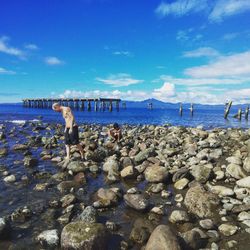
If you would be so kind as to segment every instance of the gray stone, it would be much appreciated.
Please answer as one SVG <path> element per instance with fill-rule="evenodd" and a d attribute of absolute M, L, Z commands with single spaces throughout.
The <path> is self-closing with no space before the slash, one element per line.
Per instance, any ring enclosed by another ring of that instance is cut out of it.
<path fill-rule="evenodd" d="M 240 166 L 233 163 L 232 163 L 228 165 L 226 169 L 226 172 L 231 176 L 236 179 L 240 179 L 246 177 L 245 173 L 243 172 L 241 167 Z"/>
<path fill-rule="evenodd" d="M 187 222 L 189 221 L 189 217 L 186 211 L 182 210 L 173 210 L 169 217 L 169 221 L 173 223 L 182 223 Z"/>
<path fill-rule="evenodd" d="M 246 188 L 250 188 L 250 176 L 246 177 L 237 181 L 236 184 L 240 187 Z"/>
<path fill-rule="evenodd" d="M 15 175 L 11 174 L 13 175 L 10 175 L 6 177 L 2 180 L 4 180 L 4 182 L 8 183 L 12 183 L 16 181 L 16 179 Z"/>
<path fill-rule="evenodd" d="M 59 243 L 59 238 L 58 231 L 55 229 L 51 229 L 53 230 L 48 230 L 44 231 L 37 236 L 37 239 L 43 247 L 48 248 L 52 248 L 56 247 Z"/>
<path fill-rule="evenodd" d="M 83 211 L 78 217 L 78 219 L 84 222 L 89 223 L 93 223 L 97 222 L 97 213 L 96 209 L 91 206 L 87 206 Z"/>
<path fill-rule="evenodd" d="M 250 156 L 246 157 L 246 159 L 244 161 L 243 167 L 246 172 L 250 173 Z"/>
<path fill-rule="evenodd" d="M 154 183 L 160 182 L 164 182 L 168 176 L 168 171 L 166 167 L 164 167 L 157 165 L 153 165 L 148 167 L 147 167 L 145 171 L 144 170 L 145 179 L 149 182 L 156 182 Z"/>
<path fill-rule="evenodd" d="M 233 235 L 238 231 L 238 227 L 234 225 L 228 224 L 221 224 L 218 228 L 221 233 L 225 236 L 229 236 Z"/>
<path fill-rule="evenodd" d="M 149 158 L 149 157 L 154 155 L 155 149 L 153 148 L 150 148 L 146 149 L 142 151 L 141 151 L 136 155 L 134 159 L 136 163 L 136 164 L 140 164 L 141 163 L 148 158 Z"/>
<path fill-rule="evenodd" d="M 181 250 L 181 248 L 179 244 L 175 233 L 173 233 L 173 232 L 169 226 L 165 225 L 160 225 L 156 227 L 150 236 L 150 237 L 146 245 L 145 250 Z"/>
<path fill-rule="evenodd" d="M 145 210 L 149 205 L 149 203 L 147 199 L 146 200 L 142 194 L 125 194 L 124 197 L 125 203 L 130 207 L 136 210 L 141 211 Z"/>
<path fill-rule="evenodd" d="M 199 182 L 204 183 L 209 179 L 211 172 L 211 165 L 209 164 L 207 165 L 198 165 L 192 166 L 191 171 L 190 171 L 193 176 L 194 176 L 195 180 Z"/>

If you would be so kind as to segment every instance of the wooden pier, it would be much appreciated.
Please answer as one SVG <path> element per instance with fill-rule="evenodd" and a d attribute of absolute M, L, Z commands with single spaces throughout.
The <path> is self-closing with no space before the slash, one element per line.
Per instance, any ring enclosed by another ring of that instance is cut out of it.
<path fill-rule="evenodd" d="M 38 99 L 23 99 L 23 106 L 29 108 L 52 108 L 53 103 L 58 103 L 61 105 L 69 107 L 73 109 L 84 111 L 86 107 L 87 112 L 92 110 L 97 111 L 99 110 L 102 111 L 108 110 L 111 112 L 115 108 L 119 112 L 121 99 L 107 98 L 60 98 L 56 99 L 52 98 L 42 98 Z"/>

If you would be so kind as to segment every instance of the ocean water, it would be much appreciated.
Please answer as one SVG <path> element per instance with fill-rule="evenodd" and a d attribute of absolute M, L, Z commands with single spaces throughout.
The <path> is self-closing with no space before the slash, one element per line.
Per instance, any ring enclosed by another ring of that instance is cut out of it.
<path fill-rule="evenodd" d="M 161 125 L 168 124 L 180 126 L 186 126 L 191 127 L 202 126 L 207 129 L 218 127 L 227 127 L 250 128 L 250 123 L 243 116 L 241 121 L 232 117 L 237 113 L 237 106 L 233 107 L 227 120 L 225 120 L 223 116 L 224 112 L 224 106 L 196 106 L 193 117 L 192 117 L 188 108 L 183 110 L 183 117 L 179 116 L 179 105 L 174 105 L 169 108 L 157 108 L 150 110 L 146 108 L 139 108 L 127 107 L 127 109 L 121 108 L 119 112 L 114 108 L 113 112 L 105 111 L 74 111 L 75 116 L 78 124 L 94 124 L 108 124 L 116 122 L 120 124 L 131 124 L 135 125 L 140 124 L 154 124 Z M 21 104 L 0 104 L 0 122 L 22 123 L 26 121 L 30 121 L 40 119 L 41 116 L 44 122 L 61 123 L 63 122 L 61 115 L 50 109 L 24 108 Z"/>

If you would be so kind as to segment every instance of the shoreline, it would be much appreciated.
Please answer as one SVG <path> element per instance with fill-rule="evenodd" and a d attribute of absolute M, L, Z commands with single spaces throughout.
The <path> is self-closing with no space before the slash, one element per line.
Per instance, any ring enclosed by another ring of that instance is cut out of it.
<path fill-rule="evenodd" d="M 91 246 L 97 244 L 96 249 L 118 249 L 140 249 L 144 246 L 149 250 L 153 241 L 156 246 L 164 239 L 164 244 L 171 244 L 172 249 L 177 248 L 184 249 L 213 248 L 218 247 L 223 248 L 244 249 L 244 244 L 249 243 L 250 220 L 250 130 L 241 128 L 214 128 L 210 130 L 180 126 L 130 125 L 123 125 L 123 140 L 118 144 L 114 144 L 107 140 L 107 126 L 89 124 L 79 125 L 80 140 L 85 150 L 85 158 L 82 162 L 76 149 L 72 148 L 73 157 L 69 163 L 64 163 L 63 124 L 31 123 L 22 124 L 6 124 L 0 127 L 0 156 L 2 162 L 0 168 L 0 184 L 1 196 L 6 196 L 7 202 L 0 199 L 1 212 L 0 217 L 0 247 L 15 249 L 23 246 L 36 248 L 49 246 L 54 249 L 58 249 L 84 243 L 91 236 Z M 79 239 L 76 243 L 73 239 L 73 234 Z M 78 234 L 84 229 L 85 233 Z M 18 199 L 24 195 L 25 199 Z M 21 233 L 22 237 L 16 237 Z M 102 243 L 101 248 L 98 242 Z"/>

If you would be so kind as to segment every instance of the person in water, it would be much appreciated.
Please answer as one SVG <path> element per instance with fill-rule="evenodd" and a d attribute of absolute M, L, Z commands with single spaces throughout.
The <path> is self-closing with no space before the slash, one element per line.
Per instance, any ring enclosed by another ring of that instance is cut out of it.
<path fill-rule="evenodd" d="M 79 138 L 78 127 L 75 121 L 75 118 L 72 112 L 72 110 L 68 107 L 63 106 L 58 103 L 54 103 L 52 107 L 53 110 L 57 112 L 61 112 L 63 117 L 65 120 L 65 128 L 64 133 L 65 137 L 66 155 L 65 161 L 66 160 L 70 160 L 70 148 L 72 145 L 76 145 L 80 153 L 82 160 L 84 156 L 84 152 L 82 147 L 80 143 L 79 142 Z"/>
<path fill-rule="evenodd" d="M 122 134 L 120 126 L 116 123 L 114 123 L 113 126 L 113 128 L 109 130 L 109 135 L 112 139 L 113 137 L 114 142 L 117 141 L 119 142 L 122 137 Z"/>

